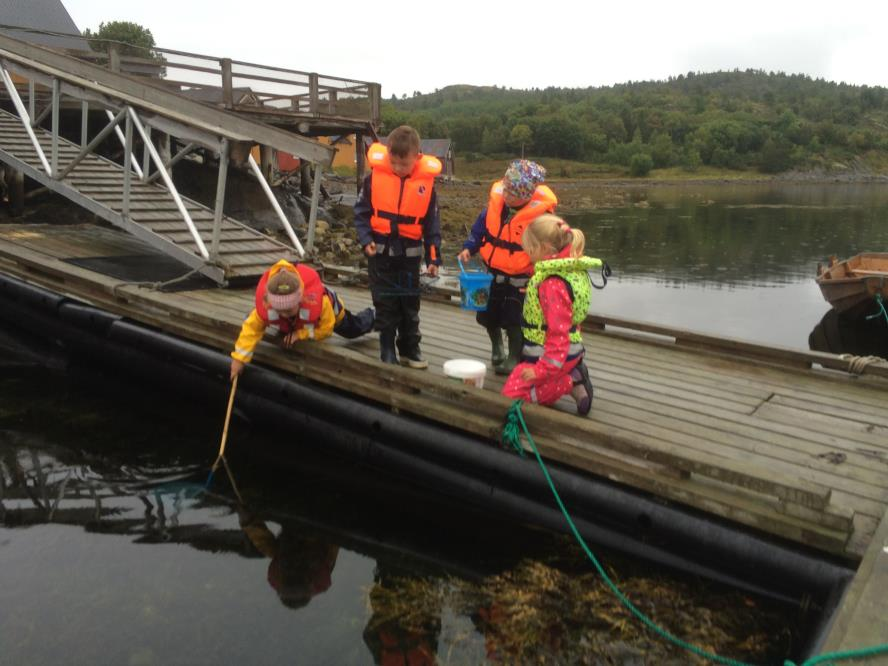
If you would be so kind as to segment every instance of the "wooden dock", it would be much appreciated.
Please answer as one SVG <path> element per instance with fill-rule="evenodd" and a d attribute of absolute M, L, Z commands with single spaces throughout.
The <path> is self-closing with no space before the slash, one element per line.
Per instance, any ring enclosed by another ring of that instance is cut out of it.
<path fill-rule="evenodd" d="M 577 418 L 567 400 L 555 409 L 525 406 L 526 420 L 545 457 L 857 563 L 862 558 L 888 506 L 888 363 L 872 364 L 858 377 L 842 371 L 850 361 L 819 353 L 781 349 L 591 316 L 586 337 L 587 361 L 597 394 L 589 418 Z M 253 301 L 253 290 L 209 288 L 172 292 L 158 291 L 84 268 L 84 260 L 158 256 L 149 246 L 117 230 L 95 226 L 0 225 L 0 271 L 193 341 L 228 351 Z M 489 372 L 482 391 L 442 377 L 442 361 L 458 356 L 487 360 L 490 344 L 472 314 L 430 297 L 422 303 L 423 352 L 432 364 L 428 373 L 379 364 L 375 335 L 350 342 L 336 338 L 286 351 L 264 342 L 257 351 L 255 361 L 471 433 L 496 439 L 510 401 L 498 394 L 503 380 Z M 369 292 L 363 287 L 339 282 L 331 271 L 327 280 L 355 311 L 370 304 Z"/>

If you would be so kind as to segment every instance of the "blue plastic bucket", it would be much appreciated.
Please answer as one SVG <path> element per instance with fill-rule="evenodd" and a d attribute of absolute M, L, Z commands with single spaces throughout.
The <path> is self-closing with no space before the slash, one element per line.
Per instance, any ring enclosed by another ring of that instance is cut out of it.
<path fill-rule="evenodd" d="M 461 260 L 458 260 L 460 271 L 460 283 L 461 305 L 462 309 L 474 311 L 483 311 L 487 310 L 490 294 L 490 288 L 493 278 L 492 274 L 479 270 L 466 271 Z"/>

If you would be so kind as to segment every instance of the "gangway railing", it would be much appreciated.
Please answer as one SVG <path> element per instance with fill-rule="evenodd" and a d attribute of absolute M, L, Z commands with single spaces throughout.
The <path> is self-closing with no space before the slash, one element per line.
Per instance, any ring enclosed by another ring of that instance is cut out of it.
<path fill-rule="evenodd" d="M 168 89 L 181 91 L 205 102 L 217 103 L 225 108 L 281 117 L 292 116 L 308 120 L 325 116 L 330 120 L 358 121 L 378 127 L 380 119 L 381 87 L 379 83 L 260 64 L 223 57 L 188 52 L 158 47 L 147 49 L 146 57 L 122 54 L 117 43 L 110 43 L 101 51 L 67 52 L 79 58 L 118 71 L 161 79 Z"/>

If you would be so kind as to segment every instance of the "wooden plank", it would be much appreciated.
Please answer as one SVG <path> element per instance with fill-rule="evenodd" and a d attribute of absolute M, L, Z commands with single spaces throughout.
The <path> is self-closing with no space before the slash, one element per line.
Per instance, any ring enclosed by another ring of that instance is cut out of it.
<path fill-rule="evenodd" d="M 815 431 L 833 436 L 834 447 L 843 448 L 843 443 L 851 450 L 862 452 L 867 456 L 888 464 L 888 429 L 864 423 L 851 422 L 841 417 L 827 415 L 766 402 L 756 410 L 754 417 L 776 422 L 798 424 Z"/>
<path fill-rule="evenodd" d="M 787 396 L 775 395 L 769 402 L 776 405 L 789 407 L 818 414 L 841 417 L 849 421 L 866 426 L 873 425 L 888 429 L 888 415 L 883 415 L 872 410 L 864 412 L 846 407 L 836 407 L 822 404 L 814 405 L 808 402 Z"/>
<path fill-rule="evenodd" d="M 609 336 L 593 333 L 585 337 L 587 349 L 605 353 L 615 351 L 636 354 L 643 363 L 655 358 L 657 363 L 679 366 L 686 372 L 716 373 L 726 381 L 738 384 L 768 386 L 772 391 L 803 390 L 810 399 L 829 401 L 834 399 L 838 391 L 846 397 L 853 396 L 853 401 L 878 406 L 883 405 L 884 397 L 867 385 L 873 382 L 888 389 L 888 384 L 879 378 L 859 377 L 820 371 L 796 371 L 749 364 L 741 359 L 732 360 L 679 350 L 671 346 L 641 343 L 633 336 Z"/>

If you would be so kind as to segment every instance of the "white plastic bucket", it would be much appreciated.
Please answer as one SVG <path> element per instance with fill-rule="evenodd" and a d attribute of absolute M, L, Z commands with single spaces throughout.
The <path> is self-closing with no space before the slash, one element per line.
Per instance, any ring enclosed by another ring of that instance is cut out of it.
<path fill-rule="evenodd" d="M 453 359 L 445 362 L 443 365 L 444 374 L 449 377 L 455 379 L 460 380 L 465 384 L 474 386 L 478 388 L 483 388 L 484 379 L 486 372 L 486 364 L 480 361 L 469 359 Z"/>

